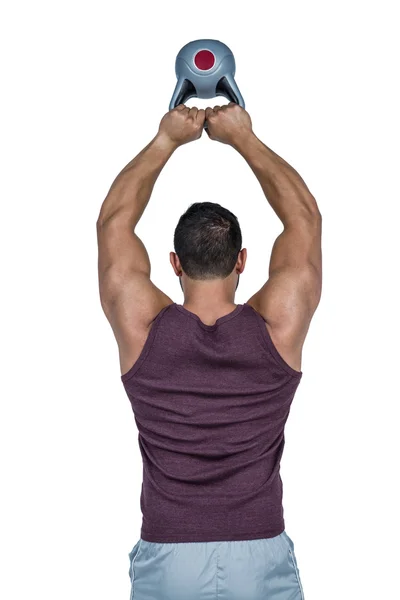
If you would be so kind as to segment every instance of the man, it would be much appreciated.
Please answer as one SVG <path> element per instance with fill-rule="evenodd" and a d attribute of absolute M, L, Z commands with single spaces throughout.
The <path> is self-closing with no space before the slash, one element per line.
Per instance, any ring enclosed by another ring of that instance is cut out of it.
<path fill-rule="evenodd" d="M 304 597 L 292 541 L 285 530 L 279 469 L 284 443 L 284 428 L 294 395 L 300 381 L 302 347 L 321 294 L 321 217 L 316 201 L 299 174 L 255 136 L 249 114 L 235 103 L 201 110 L 180 105 L 163 116 L 155 139 L 116 177 L 102 206 L 97 223 L 99 255 L 99 279 L 101 303 L 118 343 L 122 382 L 131 403 L 139 433 L 139 445 L 143 461 L 141 505 L 143 517 L 141 535 L 130 554 L 131 598 L 138 600 L 299 600 Z M 184 304 L 176 304 L 151 281 L 148 253 L 134 230 L 149 200 L 159 173 L 177 147 L 201 137 L 206 118 L 209 139 L 232 145 L 245 159 L 258 179 L 269 202 L 284 226 L 273 246 L 267 282 L 244 304 L 234 304 L 235 291 L 247 257 L 236 216 L 215 202 L 195 203 L 181 216 L 174 235 L 175 252 L 170 252 L 170 262 L 184 292 Z"/>

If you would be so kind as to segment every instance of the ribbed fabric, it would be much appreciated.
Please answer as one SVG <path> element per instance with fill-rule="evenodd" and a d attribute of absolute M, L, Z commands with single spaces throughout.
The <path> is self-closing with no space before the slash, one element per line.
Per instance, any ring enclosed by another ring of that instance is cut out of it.
<path fill-rule="evenodd" d="M 155 318 L 139 359 L 121 378 L 132 407 L 139 433 L 138 440 L 143 462 L 143 479 L 140 503 L 142 514 L 141 539 L 152 542 L 231 541 L 273 537 L 285 530 L 282 501 L 282 483 L 279 470 L 284 444 L 284 428 L 293 398 L 302 376 L 285 362 L 273 344 L 262 316 L 248 304 L 240 304 L 230 313 L 218 319 L 214 325 L 206 325 L 194 314 L 181 305 L 174 303 L 162 309 Z"/>

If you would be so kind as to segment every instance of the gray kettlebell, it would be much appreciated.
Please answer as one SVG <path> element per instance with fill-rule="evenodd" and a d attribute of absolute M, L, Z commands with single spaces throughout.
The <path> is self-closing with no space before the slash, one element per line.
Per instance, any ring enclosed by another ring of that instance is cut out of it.
<path fill-rule="evenodd" d="M 204 98 L 211 98 L 217 96 L 222 96 L 244 108 L 245 104 L 234 78 L 236 68 L 234 56 L 228 46 L 217 40 L 201 39 L 190 42 L 180 49 L 176 59 L 175 68 L 177 83 L 169 107 L 169 111 L 180 104 L 184 104 L 189 99 L 193 97 Z M 207 128 L 207 122 L 203 127 Z"/>

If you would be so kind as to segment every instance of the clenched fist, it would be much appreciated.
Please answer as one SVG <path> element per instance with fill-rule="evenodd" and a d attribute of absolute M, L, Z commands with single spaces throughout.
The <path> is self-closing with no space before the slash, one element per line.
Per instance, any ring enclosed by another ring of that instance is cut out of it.
<path fill-rule="evenodd" d="M 205 115 L 207 122 L 207 133 L 212 140 L 216 140 L 234 146 L 241 141 L 241 139 L 253 133 L 252 128 L 252 124 L 250 116 L 246 110 L 235 103 L 231 102 L 228 105 L 211 107 L 206 108 Z"/>
<path fill-rule="evenodd" d="M 201 137 L 205 119 L 205 109 L 191 108 L 181 104 L 165 114 L 160 123 L 158 134 L 159 137 L 166 140 L 176 147 L 195 140 Z"/>

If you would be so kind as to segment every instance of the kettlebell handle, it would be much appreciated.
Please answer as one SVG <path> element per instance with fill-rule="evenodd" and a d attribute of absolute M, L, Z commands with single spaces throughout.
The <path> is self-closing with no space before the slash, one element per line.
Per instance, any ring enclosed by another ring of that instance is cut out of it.
<path fill-rule="evenodd" d="M 244 108 L 245 108 L 244 100 L 233 78 L 230 79 L 229 76 L 224 76 L 218 83 L 216 87 L 214 96 L 219 96 L 224 97 L 230 101 L 235 103 Z M 170 110 L 181 104 L 185 104 L 186 101 L 191 98 L 198 97 L 194 86 L 187 80 L 181 84 L 178 80 L 177 89 L 179 85 L 180 93 L 178 94 L 174 94 L 173 100 L 170 105 Z M 204 129 L 207 129 L 207 120 L 205 120 Z M 213 98 L 213 95 L 208 96 Z"/>

